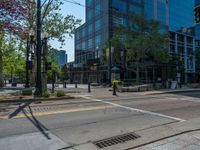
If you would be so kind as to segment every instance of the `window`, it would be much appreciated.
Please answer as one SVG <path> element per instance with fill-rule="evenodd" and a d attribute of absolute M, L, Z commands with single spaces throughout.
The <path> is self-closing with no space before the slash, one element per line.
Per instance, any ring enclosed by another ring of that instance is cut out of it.
<path fill-rule="evenodd" d="M 127 3 L 125 1 L 121 0 L 115 0 L 114 2 L 113 0 L 113 5 L 112 5 L 114 10 L 118 11 L 122 13 L 125 13 L 126 15 L 127 9 Z"/>
<path fill-rule="evenodd" d="M 93 11 L 92 9 L 89 9 L 87 15 L 87 19 L 90 20 L 92 19 L 92 15 Z"/>
<path fill-rule="evenodd" d="M 96 20 L 95 23 L 95 31 L 98 31 L 99 30 L 101 25 L 100 24 L 100 20 Z"/>
<path fill-rule="evenodd" d="M 136 15 L 140 15 L 142 12 L 142 8 L 139 6 L 132 4 L 131 3 L 129 10 L 130 12 Z"/>
<path fill-rule="evenodd" d="M 91 6 L 92 5 L 92 1 L 94 0 L 88 0 L 87 1 L 86 0 L 87 6 Z"/>
<path fill-rule="evenodd" d="M 91 23 L 88 27 L 88 34 L 91 34 L 92 32 L 92 25 Z"/>
<path fill-rule="evenodd" d="M 82 50 L 85 50 L 86 49 L 86 45 L 85 41 L 83 42 L 82 43 Z"/>
<path fill-rule="evenodd" d="M 82 36 L 85 37 L 85 27 L 82 31 Z"/>
<path fill-rule="evenodd" d="M 100 45 L 101 41 L 101 36 L 99 35 L 98 34 L 95 38 L 95 45 L 96 47 Z"/>
<path fill-rule="evenodd" d="M 92 48 L 92 39 L 89 39 L 88 42 L 88 48 Z"/>
<path fill-rule="evenodd" d="M 95 16 L 101 15 L 100 14 L 101 10 L 100 7 L 100 3 L 98 3 L 97 5 L 96 3 L 95 12 Z"/>
<path fill-rule="evenodd" d="M 80 30 L 76 32 L 76 40 L 79 40 L 81 37 L 81 32 L 83 31 Z"/>

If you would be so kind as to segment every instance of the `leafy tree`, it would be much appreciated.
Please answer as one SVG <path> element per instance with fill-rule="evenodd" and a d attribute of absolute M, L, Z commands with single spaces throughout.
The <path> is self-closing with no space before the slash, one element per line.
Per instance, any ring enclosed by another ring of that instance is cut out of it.
<path fill-rule="evenodd" d="M 35 32 L 36 30 L 36 0 L 4 0 L 0 1 L 0 33 L 2 37 L 0 39 L 0 83 L 2 82 L 3 74 L 2 72 L 3 68 L 3 56 L 4 52 L 2 51 L 3 47 L 2 43 L 7 35 L 8 33 L 18 37 L 23 42 L 25 46 L 26 42 L 27 34 L 32 28 Z M 45 0 L 43 4 L 42 5 L 42 31 L 46 31 L 49 35 L 49 39 L 56 39 L 62 44 L 60 45 L 64 45 L 66 37 L 66 36 L 70 35 L 71 37 L 74 32 L 76 27 L 80 24 L 81 20 L 77 19 L 72 15 L 68 15 L 65 17 L 60 13 L 61 7 L 63 4 L 62 0 L 55 0 L 57 1 L 49 0 Z M 34 70 L 31 72 L 35 72 Z M 1 83 L 0 86 L 2 85 Z"/>
<path fill-rule="evenodd" d="M 61 72 L 61 81 L 63 82 L 69 79 L 68 73 L 68 69 L 66 65 L 64 65 L 63 67 L 62 65 Z"/>
<path fill-rule="evenodd" d="M 129 62 L 131 62 L 130 69 L 136 72 L 136 83 L 139 83 L 140 75 L 140 69 L 145 65 L 149 64 L 150 62 L 155 64 L 156 63 L 168 63 L 170 59 L 168 52 L 168 35 L 159 32 L 159 22 L 156 21 L 146 20 L 143 15 L 136 16 L 130 15 L 132 16 L 129 16 L 131 21 L 130 26 L 126 27 L 119 27 L 119 29 L 113 38 L 113 39 L 117 39 L 115 44 L 111 46 L 118 47 L 119 43 L 124 46 L 120 46 L 120 49 L 124 48 L 126 50 L 128 63 Z M 118 41 L 123 41 L 121 42 Z"/>
<path fill-rule="evenodd" d="M 196 49 L 195 53 L 196 63 L 196 69 L 197 73 L 200 73 L 200 48 Z"/>

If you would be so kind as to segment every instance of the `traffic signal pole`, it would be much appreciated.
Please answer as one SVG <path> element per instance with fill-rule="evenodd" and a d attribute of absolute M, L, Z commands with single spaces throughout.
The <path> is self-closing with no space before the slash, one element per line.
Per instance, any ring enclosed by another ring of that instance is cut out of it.
<path fill-rule="evenodd" d="M 37 0 L 37 36 L 36 36 L 37 38 L 36 39 L 37 43 L 36 48 L 37 64 L 37 69 L 36 84 L 36 88 L 35 95 L 39 95 L 38 96 L 42 94 L 42 90 L 41 75 L 41 0 Z"/>
<path fill-rule="evenodd" d="M 196 24 L 200 24 L 200 5 L 199 5 L 197 6 L 196 6 L 194 10 L 195 22 Z"/>
<path fill-rule="evenodd" d="M 29 36 L 28 34 L 27 41 L 27 45 L 26 50 L 27 48 L 26 57 L 26 80 L 25 87 L 28 88 L 30 87 L 29 82 L 29 68 L 30 70 L 29 65 L 29 55 L 30 51 L 29 40 Z"/>

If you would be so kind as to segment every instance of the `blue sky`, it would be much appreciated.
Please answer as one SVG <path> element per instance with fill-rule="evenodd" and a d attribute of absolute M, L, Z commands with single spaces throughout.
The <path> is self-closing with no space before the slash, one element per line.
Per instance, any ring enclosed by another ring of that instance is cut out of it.
<path fill-rule="evenodd" d="M 77 18 L 82 20 L 82 23 L 86 22 L 85 21 L 85 8 L 81 6 L 66 2 L 65 1 L 63 7 L 62 5 L 62 10 L 61 12 L 64 16 L 69 15 L 73 15 Z M 68 55 L 68 62 L 70 62 L 74 60 L 74 39 L 66 39 L 66 44 L 62 49 L 62 50 L 66 50 L 66 51 Z M 55 41 L 51 41 L 51 44 L 54 48 L 59 49 L 60 49 L 60 47 L 59 43 Z M 85 5 L 85 0 L 76 0 L 77 2 Z"/>

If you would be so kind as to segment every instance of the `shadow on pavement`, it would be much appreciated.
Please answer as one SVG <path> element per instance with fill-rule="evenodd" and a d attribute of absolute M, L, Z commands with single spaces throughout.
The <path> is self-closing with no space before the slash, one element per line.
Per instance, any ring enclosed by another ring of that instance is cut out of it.
<path fill-rule="evenodd" d="M 187 91 L 183 92 L 173 93 L 175 95 L 185 96 L 189 97 L 200 98 L 200 91 L 192 91 L 188 92 Z"/>
<path fill-rule="evenodd" d="M 9 119 L 10 119 L 16 116 L 21 112 L 22 112 L 23 109 L 28 106 L 32 103 L 32 101 L 28 101 L 30 102 L 27 102 L 21 106 L 18 107 L 14 112 L 9 115 Z"/>
<path fill-rule="evenodd" d="M 34 115 L 32 110 L 30 106 L 28 104 L 29 111 L 31 116 L 30 117 L 24 109 L 22 110 L 24 114 L 31 123 L 44 135 L 47 139 L 51 139 L 48 133 L 47 134 L 48 129 L 39 121 L 37 119 Z"/>
<path fill-rule="evenodd" d="M 30 101 L 23 104 L 23 105 L 18 107 L 13 113 L 9 115 L 9 119 L 10 119 L 16 116 L 21 112 L 25 115 L 28 120 L 41 132 L 47 139 L 51 139 L 47 131 L 49 130 L 39 121 L 37 119 L 34 115 L 30 105 L 33 101 Z M 24 109 L 27 108 L 29 109 Z"/>

